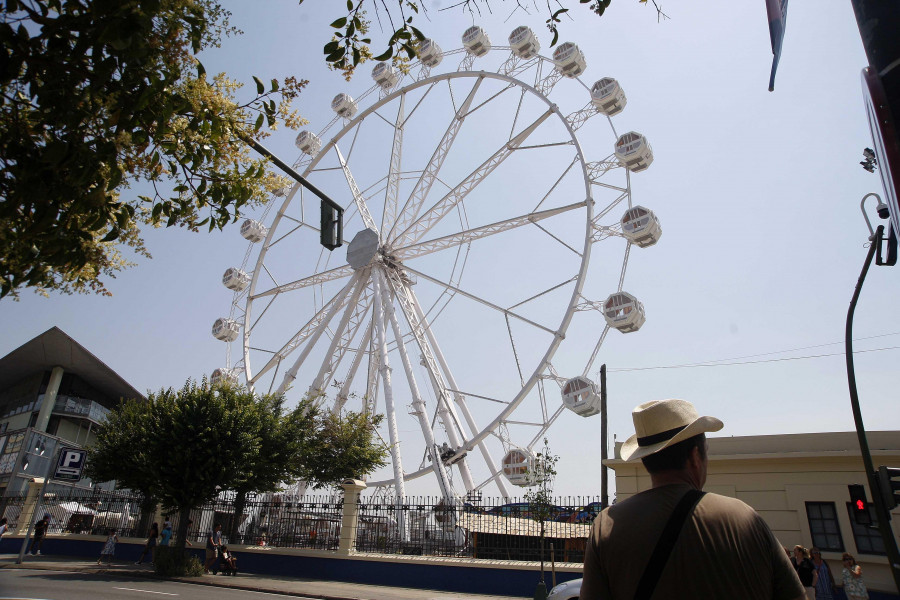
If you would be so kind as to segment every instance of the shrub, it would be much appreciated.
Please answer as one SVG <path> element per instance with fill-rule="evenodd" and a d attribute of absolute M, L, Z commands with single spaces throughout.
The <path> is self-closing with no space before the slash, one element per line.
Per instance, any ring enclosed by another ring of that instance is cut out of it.
<path fill-rule="evenodd" d="M 172 546 L 157 546 L 156 550 L 155 565 L 156 573 L 161 576 L 165 577 L 186 576 L 199 576 L 203 574 L 203 565 L 199 559 L 194 555 L 182 549 Z"/>

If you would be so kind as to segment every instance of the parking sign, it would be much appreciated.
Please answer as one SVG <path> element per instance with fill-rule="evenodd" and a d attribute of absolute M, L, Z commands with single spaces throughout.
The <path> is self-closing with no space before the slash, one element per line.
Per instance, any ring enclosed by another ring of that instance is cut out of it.
<path fill-rule="evenodd" d="M 61 480 L 76 481 L 80 480 L 82 476 L 82 471 L 84 467 L 86 459 L 86 450 L 65 447 L 60 450 L 59 457 L 53 477 L 55 479 Z"/>

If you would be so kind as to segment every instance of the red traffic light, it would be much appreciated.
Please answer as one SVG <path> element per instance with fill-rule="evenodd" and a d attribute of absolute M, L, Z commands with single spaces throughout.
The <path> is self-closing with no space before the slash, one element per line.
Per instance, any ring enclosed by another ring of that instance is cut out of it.
<path fill-rule="evenodd" d="M 865 486 L 858 484 L 848 485 L 854 519 L 858 525 L 871 525 L 871 516 L 868 509 L 868 503 L 866 497 Z"/>
<path fill-rule="evenodd" d="M 866 506 L 864 501 L 859 499 L 857 500 L 856 501 L 856 510 L 860 511 L 864 511 L 866 510 Z"/>

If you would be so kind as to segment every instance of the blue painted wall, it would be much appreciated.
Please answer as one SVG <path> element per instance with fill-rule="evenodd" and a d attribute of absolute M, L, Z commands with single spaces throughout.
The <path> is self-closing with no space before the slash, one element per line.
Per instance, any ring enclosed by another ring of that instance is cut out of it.
<path fill-rule="evenodd" d="M 266 553 L 237 552 L 239 572 L 252 574 L 286 576 L 317 580 L 330 580 L 346 582 L 449 591 L 450 592 L 532 597 L 539 579 L 538 569 L 530 571 L 472 566 L 439 565 L 402 562 L 386 562 Z M 46 539 L 42 551 L 46 555 L 59 555 L 94 559 L 98 558 L 103 545 L 101 538 L 96 541 L 55 538 L 51 536 Z M 116 561 L 137 561 L 144 546 L 137 544 L 118 543 L 116 550 Z M 0 554 L 17 554 L 21 546 L 21 539 L 4 538 L 0 543 Z M 557 573 L 557 583 L 580 577 L 580 573 Z M 204 548 L 191 549 L 200 560 L 204 560 Z M 547 587 L 551 587 L 551 575 L 548 568 L 546 573 Z"/>

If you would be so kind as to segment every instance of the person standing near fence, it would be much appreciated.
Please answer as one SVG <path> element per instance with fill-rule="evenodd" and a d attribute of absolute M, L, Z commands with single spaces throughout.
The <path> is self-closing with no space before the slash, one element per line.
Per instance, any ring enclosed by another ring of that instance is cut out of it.
<path fill-rule="evenodd" d="M 167 520 L 164 524 L 163 529 L 161 533 L 160 546 L 169 546 L 173 533 L 171 522 Z"/>
<path fill-rule="evenodd" d="M 34 537 L 30 549 L 30 553 L 33 555 L 41 555 L 41 548 L 45 537 L 48 530 L 51 517 L 50 513 L 45 513 L 44 517 L 35 524 L 34 529 Z"/>
<path fill-rule="evenodd" d="M 6 517 L 2 517 L 4 518 L 0 518 L 0 540 L 2 540 L 3 536 L 8 530 L 8 524 L 7 526 L 8 521 Z"/>

